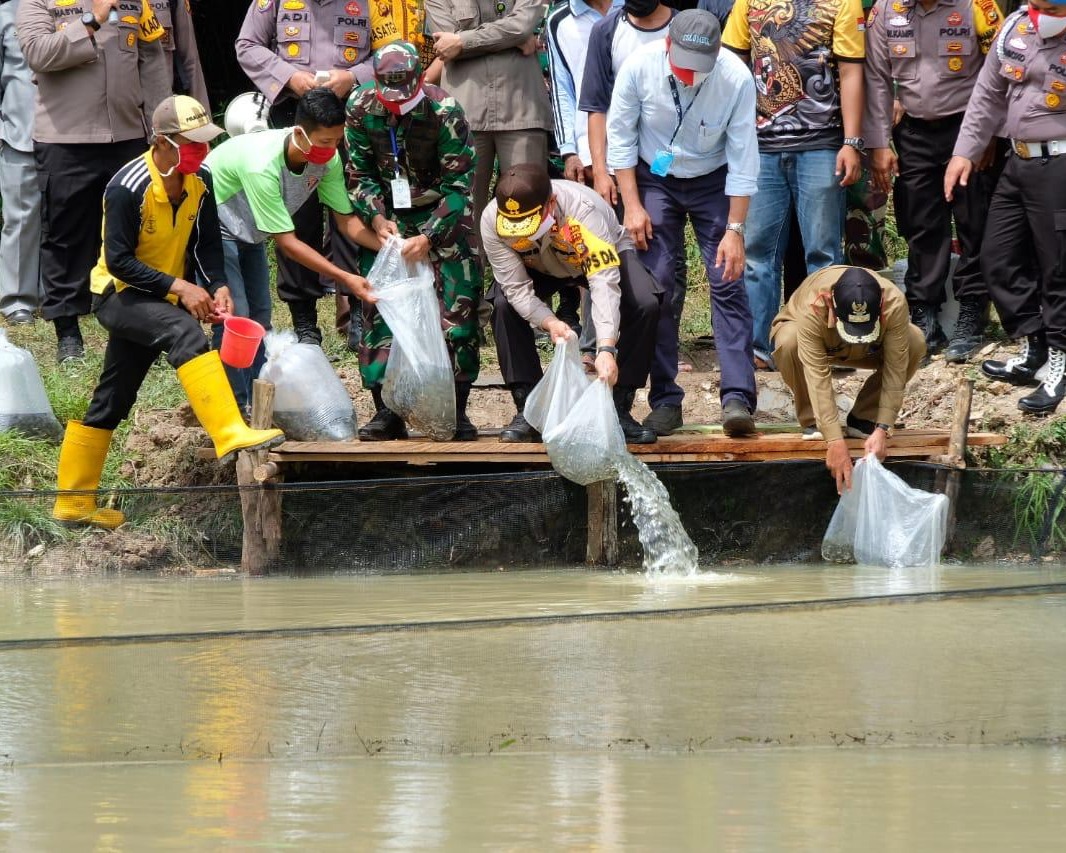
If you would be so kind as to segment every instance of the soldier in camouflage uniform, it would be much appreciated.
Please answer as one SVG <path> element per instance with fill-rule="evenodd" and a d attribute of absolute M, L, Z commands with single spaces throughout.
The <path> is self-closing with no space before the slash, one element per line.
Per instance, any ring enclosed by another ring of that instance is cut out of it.
<path fill-rule="evenodd" d="M 479 370 L 478 304 L 481 296 L 481 267 L 473 245 L 472 188 L 475 160 L 472 134 L 460 105 L 444 91 L 425 82 L 417 50 L 408 42 L 395 42 L 374 53 L 375 80 L 358 88 L 348 101 L 346 138 L 350 157 L 348 172 L 349 194 L 357 215 L 383 238 L 394 232 L 406 239 L 404 254 L 409 260 L 428 259 L 434 268 L 443 329 L 455 372 L 457 415 L 456 440 L 476 440 L 477 431 L 466 415 L 466 403 Z M 372 392 L 377 410 L 374 418 L 358 431 L 361 440 L 389 440 L 408 436 L 402 419 L 383 404 L 381 388 L 392 335 L 375 306 L 364 303 L 360 368 L 363 384 Z"/>

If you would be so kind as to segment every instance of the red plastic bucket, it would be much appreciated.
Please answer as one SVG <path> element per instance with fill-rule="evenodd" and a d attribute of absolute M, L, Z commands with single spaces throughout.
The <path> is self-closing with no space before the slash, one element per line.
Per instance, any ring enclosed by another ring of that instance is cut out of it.
<path fill-rule="evenodd" d="M 224 328 L 219 355 L 223 363 L 234 368 L 247 368 L 252 365 L 259 347 L 265 335 L 265 330 L 263 326 L 250 318 L 228 316 L 224 317 Z"/>

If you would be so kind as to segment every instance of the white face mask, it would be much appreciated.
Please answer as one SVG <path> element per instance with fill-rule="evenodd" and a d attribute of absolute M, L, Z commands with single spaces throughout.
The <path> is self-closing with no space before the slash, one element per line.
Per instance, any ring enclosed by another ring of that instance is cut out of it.
<path fill-rule="evenodd" d="M 405 115 L 415 108 L 425 97 L 425 92 L 421 87 L 416 94 L 409 100 L 401 104 L 398 108 L 400 115 Z"/>
<path fill-rule="evenodd" d="M 554 217 L 550 214 L 543 217 L 540 225 L 535 233 L 529 238 L 533 241 L 536 242 L 542 239 L 550 230 L 554 224 Z"/>
<path fill-rule="evenodd" d="M 1066 31 L 1066 17 L 1055 17 L 1043 13 L 1039 13 L 1036 22 L 1036 28 L 1039 35 L 1045 39 L 1053 38 L 1061 34 Z"/>

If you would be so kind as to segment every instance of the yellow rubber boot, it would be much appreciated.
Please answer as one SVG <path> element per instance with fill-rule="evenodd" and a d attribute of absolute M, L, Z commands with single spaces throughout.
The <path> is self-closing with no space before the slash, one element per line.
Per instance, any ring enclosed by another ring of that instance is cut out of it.
<path fill-rule="evenodd" d="M 255 430 L 248 427 L 243 420 L 218 353 L 212 350 L 191 360 L 177 369 L 177 374 L 197 418 L 214 443 L 216 454 L 220 462 L 225 463 L 233 459 L 238 451 L 261 449 L 276 446 L 286 439 L 279 429 Z"/>
<path fill-rule="evenodd" d="M 102 470 L 111 441 L 112 431 L 85 426 L 80 421 L 69 421 L 60 453 L 57 475 L 57 488 L 62 492 L 74 491 L 80 494 L 61 493 L 57 496 L 53 510 L 53 518 L 68 524 L 82 524 L 112 530 L 120 526 L 126 519 L 121 511 L 98 507 L 95 494 L 88 494 L 98 489 Z"/>

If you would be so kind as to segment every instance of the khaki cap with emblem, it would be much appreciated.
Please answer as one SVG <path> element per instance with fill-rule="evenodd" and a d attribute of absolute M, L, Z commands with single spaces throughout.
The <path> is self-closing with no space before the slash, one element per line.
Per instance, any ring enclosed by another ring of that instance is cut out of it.
<path fill-rule="evenodd" d="M 545 167 L 532 163 L 519 164 L 504 171 L 497 182 L 495 197 L 498 205 L 496 229 L 498 235 L 505 238 L 522 238 L 532 236 L 540 226 L 545 206 L 552 194 L 551 180 Z"/>
<path fill-rule="evenodd" d="M 204 107 L 194 98 L 183 95 L 172 95 L 163 100 L 155 110 L 152 119 L 152 129 L 156 135 L 180 135 L 193 142 L 204 143 L 211 142 L 224 132 L 221 128 L 214 124 Z"/>
<path fill-rule="evenodd" d="M 836 328 L 841 338 L 847 343 L 856 344 L 872 343 L 880 339 L 880 317 L 882 302 L 881 286 L 871 273 L 861 268 L 851 267 L 844 271 L 832 289 L 834 308 L 837 317 Z"/>

